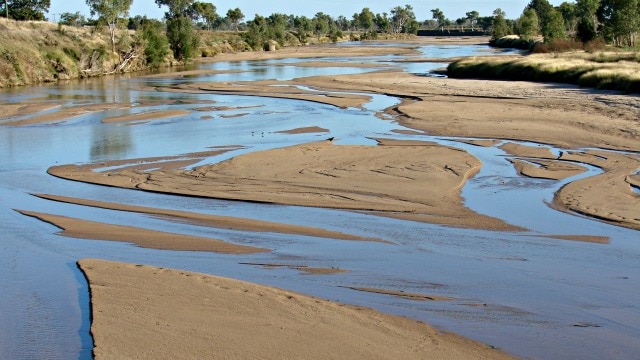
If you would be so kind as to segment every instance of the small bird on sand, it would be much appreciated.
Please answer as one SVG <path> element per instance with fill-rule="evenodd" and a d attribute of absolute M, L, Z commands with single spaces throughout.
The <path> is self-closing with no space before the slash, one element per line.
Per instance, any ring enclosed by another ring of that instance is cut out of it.
<path fill-rule="evenodd" d="M 325 139 L 330 142 L 333 142 L 334 138 L 335 137 L 332 137 Z"/>

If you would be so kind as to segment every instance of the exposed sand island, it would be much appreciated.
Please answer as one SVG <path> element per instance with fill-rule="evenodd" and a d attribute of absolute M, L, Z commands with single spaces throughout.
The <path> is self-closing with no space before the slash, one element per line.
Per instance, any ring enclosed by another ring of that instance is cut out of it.
<path fill-rule="evenodd" d="M 498 219 L 478 214 L 463 206 L 460 191 L 467 179 L 476 173 L 481 165 L 478 160 L 463 151 L 426 142 L 381 140 L 379 146 L 343 146 L 324 141 L 242 155 L 217 164 L 200 166 L 191 170 L 141 171 L 134 167 L 96 172 L 96 166 L 63 165 L 50 168 L 49 174 L 72 180 L 158 192 L 227 199 L 364 211 L 386 216 L 451 225 L 486 229 L 513 230 L 519 229 Z"/>
<path fill-rule="evenodd" d="M 441 332 L 415 320 L 383 314 L 370 309 L 341 304 L 275 288 L 203 274 L 139 265 L 84 258 L 77 263 L 88 279 L 91 293 L 92 321 L 91 331 L 94 338 L 94 354 L 96 359 L 156 359 L 160 358 L 273 359 L 508 359 L 512 357 L 490 347 L 449 333 Z"/>
<path fill-rule="evenodd" d="M 536 83 L 481 80 L 464 80 L 422 77 L 398 71 L 386 70 L 363 74 L 310 77 L 292 81 L 277 83 L 292 88 L 298 84 L 318 89 L 315 101 L 326 101 L 326 92 L 334 93 L 345 92 L 388 94 L 404 99 L 401 105 L 387 110 L 404 126 L 432 135 L 472 137 L 477 138 L 530 141 L 557 146 L 575 154 L 584 153 L 583 148 L 611 149 L 632 152 L 630 156 L 606 155 L 607 164 L 603 167 L 602 158 L 583 156 L 570 158 L 549 154 L 538 156 L 522 148 L 510 152 L 516 159 L 511 160 L 521 175 L 551 179 L 563 179 L 585 171 L 580 162 L 599 167 L 611 175 L 590 178 L 589 185 L 577 190 L 577 183 L 562 189 L 563 196 L 556 196 L 555 201 L 557 209 L 579 213 L 621 226 L 640 230 L 640 196 L 632 187 L 638 188 L 640 148 L 640 97 L 563 85 Z M 261 82 L 248 88 L 248 94 L 272 96 L 273 82 Z M 189 86 L 172 90 L 225 92 L 222 84 L 211 83 L 194 88 Z M 580 191 L 581 201 L 575 201 L 575 196 L 567 194 L 572 191 Z M 232 92 L 242 88 L 238 83 Z M 304 99 L 296 94 L 293 98 Z M 318 99 L 321 94 L 325 95 L 324 99 Z"/>

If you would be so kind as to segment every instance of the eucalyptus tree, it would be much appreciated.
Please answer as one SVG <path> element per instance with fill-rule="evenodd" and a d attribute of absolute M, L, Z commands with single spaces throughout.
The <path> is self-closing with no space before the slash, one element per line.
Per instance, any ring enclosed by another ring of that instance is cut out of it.
<path fill-rule="evenodd" d="M 241 9 L 237 7 L 237 8 L 233 9 L 229 9 L 226 15 L 230 22 L 234 24 L 236 33 L 238 30 L 238 26 L 239 22 L 243 20 L 245 16 L 241 10 Z"/>
<path fill-rule="evenodd" d="M 493 13 L 493 22 L 491 34 L 492 34 L 492 39 L 496 40 L 510 34 L 510 30 L 505 18 L 506 14 L 501 8 L 497 8 Z"/>
<path fill-rule="evenodd" d="M 436 20 L 438 24 L 439 28 L 441 28 L 441 30 L 444 30 L 444 27 L 446 23 L 446 18 L 443 12 L 443 11 L 438 8 L 431 10 L 432 15 L 432 19 Z"/>
<path fill-rule="evenodd" d="M 467 19 L 471 26 L 472 31 L 474 31 L 474 27 L 479 17 L 479 12 L 474 10 L 469 12 L 468 12 L 465 14 Z"/>
<path fill-rule="evenodd" d="M 332 17 L 329 15 L 322 12 L 317 12 L 312 20 L 313 28 L 314 33 L 318 36 L 322 36 L 327 35 L 335 31 L 337 27 Z"/>
<path fill-rule="evenodd" d="M 519 18 L 517 23 L 518 25 L 518 34 L 522 38 L 529 41 L 534 39 L 538 34 L 540 29 L 538 17 L 536 11 L 531 8 L 526 8 L 523 13 Z"/>
<path fill-rule="evenodd" d="M 572 2 L 565 1 L 558 6 L 557 10 L 561 13 L 565 23 L 565 27 L 567 31 L 572 33 L 576 31 L 578 20 L 578 13 L 576 4 Z"/>
<path fill-rule="evenodd" d="M 49 11 L 50 4 L 50 0 L 4 0 L 3 3 L 4 7 L 3 12 L 5 17 L 17 20 L 45 20 L 44 14 Z"/>
<path fill-rule="evenodd" d="M 367 7 L 366 7 L 362 9 L 362 10 L 359 14 L 358 13 L 356 18 L 357 22 L 357 26 L 361 28 L 366 32 L 370 31 L 373 27 L 375 23 L 375 16 L 373 12 Z"/>
<path fill-rule="evenodd" d="M 194 15 L 198 19 L 202 19 L 205 24 L 206 24 L 207 30 L 211 30 L 212 27 L 218 17 L 217 10 L 214 4 L 207 2 L 195 1 L 192 5 L 192 11 Z"/>
<path fill-rule="evenodd" d="M 551 8 L 546 15 L 546 20 L 541 30 L 545 42 L 548 43 L 561 39 L 565 39 L 566 37 L 565 23 L 564 19 L 562 15 L 557 9 Z"/>
<path fill-rule="evenodd" d="M 379 30 L 385 33 L 387 33 L 391 32 L 391 22 L 386 12 L 385 12 L 381 14 L 376 14 L 375 23 Z"/>
<path fill-rule="evenodd" d="M 602 0 L 602 5 L 600 11 L 600 17 L 603 24 L 605 35 L 612 40 L 615 45 L 620 46 L 624 45 L 631 46 L 635 46 L 637 36 L 640 31 L 640 0 Z"/>
<path fill-rule="evenodd" d="M 169 11 L 165 12 L 166 28 L 166 33 L 169 44 L 175 59 L 182 62 L 186 62 L 193 58 L 199 43 L 199 38 L 195 32 L 192 19 L 194 0 L 154 0 L 158 6 L 167 6 Z"/>
<path fill-rule="evenodd" d="M 539 26 L 540 29 L 544 28 L 547 21 L 548 14 L 553 8 L 553 7 L 548 0 L 531 0 L 525 9 L 530 9 L 534 10 L 538 18 Z"/>
<path fill-rule="evenodd" d="M 577 27 L 577 35 L 583 42 L 587 42 L 597 37 L 599 25 L 598 12 L 601 6 L 602 0 L 576 0 L 576 8 L 579 19 Z"/>
<path fill-rule="evenodd" d="M 86 23 L 86 19 L 84 15 L 83 15 L 78 11 L 74 13 L 69 12 L 65 12 L 60 14 L 60 19 L 58 23 L 64 25 L 70 26 L 79 27 L 85 24 Z"/>
<path fill-rule="evenodd" d="M 85 0 L 90 10 L 90 14 L 93 16 L 98 15 L 98 25 L 108 26 L 107 27 L 109 31 L 112 48 L 112 52 L 115 52 L 116 36 L 117 29 L 125 26 L 123 19 L 128 17 L 128 13 L 133 0 Z"/>
<path fill-rule="evenodd" d="M 412 23 L 415 22 L 416 17 L 411 5 L 406 5 L 403 7 L 397 6 L 391 10 L 391 22 L 394 33 L 407 32 L 411 32 L 412 28 Z"/>

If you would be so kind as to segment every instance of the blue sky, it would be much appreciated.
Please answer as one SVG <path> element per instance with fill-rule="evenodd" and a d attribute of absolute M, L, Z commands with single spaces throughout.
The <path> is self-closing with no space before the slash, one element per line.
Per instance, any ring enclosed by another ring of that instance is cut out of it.
<path fill-rule="evenodd" d="M 242 10 L 248 20 L 252 19 L 257 14 L 265 16 L 275 13 L 302 15 L 313 17 L 316 13 L 321 11 L 334 17 L 342 15 L 350 19 L 353 14 L 361 11 L 364 7 L 368 7 L 375 13 L 389 12 L 393 8 L 397 6 L 411 5 L 419 21 L 431 19 L 431 9 L 440 8 L 448 18 L 454 20 L 464 16 L 467 11 L 477 10 L 481 16 L 490 16 L 495 8 L 500 8 L 506 12 L 508 18 L 516 19 L 530 0 L 491 0 L 487 1 L 437 0 L 418 1 L 404 0 L 369 0 L 365 1 L 353 0 L 349 1 L 339 0 L 278 0 L 274 1 L 256 0 L 225 0 L 217 1 L 199 0 L 202 1 L 211 2 L 216 6 L 218 14 L 224 16 L 228 9 L 238 7 Z M 89 18 L 89 10 L 84 0 L 51 0 L 51 5 L 48 17 L 51 21 L 61 13 L 79 11 Z M 162 18 L 165 9 L 158 8 L 154 0 L 134 0 L 130 13 L 131 16 L 142 15 L 153 18 Z M 565 0 L 549 0 L 554 5 L 558 5 Z"/>

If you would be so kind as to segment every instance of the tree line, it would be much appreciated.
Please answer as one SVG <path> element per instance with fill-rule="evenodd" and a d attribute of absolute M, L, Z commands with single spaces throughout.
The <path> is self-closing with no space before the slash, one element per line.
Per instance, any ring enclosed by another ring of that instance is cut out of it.
<path fill-rule="evenodd" d="M 264 48 L 273 41 L 282 45 L 295 38 L 303 44 L 309 36 L 325 36 L 335 40 L 341 38 L 345 32 L 357 32 L 359 39 L 373 39 L 382 33 L 401 33 L 414 34 L 421 29 L 437 29 L 441 31 L 457 29 L 488 32 L 495 39 L 515 33 L 527 41 L 542 35 L 546 43 L 571 38 L 585 42 L 601 39 L 619 46 L 634 46 L 640 27 L 640 0 L 577 0 L 553 6 L 546 0 L 531 0 L 517 19 L 507 19 L 505 12 L 498 8 L 489 16 L 480 16 L 479 12 L 474 10 L 466 12 L 465 16 L 452 21 L 438 8 L 431 10 L 430 19 L 419 22 L 411 5 L 397 6 L 384 13 L 374 13 L 367 7 L 349 17 L 341 16 L 335 18 L 319 11 L 313 18 L 275 13 L 267 17 L 258 15 L 247 22 L 241 8 L 229 9 L 224 16 L 218 15 L 216 6 L 210 2 L 191 0 L 155 0 L 156 5 L 167 7 L 163 21 L 139 16 L 129 17 L 128 13 L 133 0 L 85 0 L 93 18 L 87 19 L 78 12 L 60 14 L 59 24 L 75 26 L 90 25 L 107 28 L 111 39 L 112 51 L 115 51 L 117 30 L 126 28 L 140 30 L 143 34 L 137 41 L 144 46 L 149 63 L 156 63 L 164 56 L 167 43 L 177 61 L 186 61 L 194 57 L 199 41 L 197 30 L 229 30 L 241 33 L 244 41 L 255 49 Z M 44 20 L 50 5 L 50 0 L 4 0 L 0 7 L 2 16 L 20 20 Z"/>

